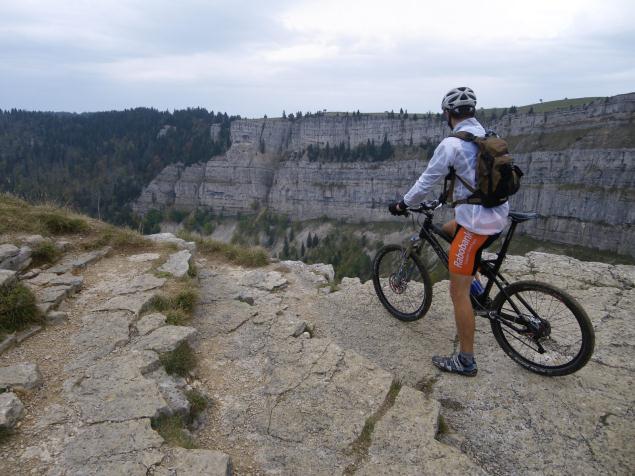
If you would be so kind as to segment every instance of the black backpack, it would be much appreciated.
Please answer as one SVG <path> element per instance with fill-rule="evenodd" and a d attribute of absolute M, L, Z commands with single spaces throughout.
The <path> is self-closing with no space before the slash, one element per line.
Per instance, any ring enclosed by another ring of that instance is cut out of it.
<path fill-rule="evenodd" d="M 488 132 L 485 137 L 478 137 L 468 132 L 462 131 L 449 135 L 462 140 L 475 143 L 479 148 L 475 178 L 476 188 L 472 187 L 468 182 L 458 175 L 452 166 L 445 180 L 443 196 L 446 202 L 450 203 L 453 207 L 460 204 L 470 204 L 481 205 L 487 208 L 496 207 L 506 202 L 510 196 L 516 193 L 520 187 L 520 179 L 524 173 L 513 163 L 513 159 L 509 153 L 507 143 L 492 132 Z M 465 199 L 453 201 L 453 195 L 455 180 L 456 178 L 473 194 Z"/>

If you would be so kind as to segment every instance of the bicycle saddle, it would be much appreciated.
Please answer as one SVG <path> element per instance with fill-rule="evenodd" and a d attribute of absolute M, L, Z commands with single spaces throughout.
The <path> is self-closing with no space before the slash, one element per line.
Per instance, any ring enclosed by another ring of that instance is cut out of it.
<path fill-rule="evenodd" d="M 520 212 L 510 211 L 509 216 L 513 222 L 518 223 L 519 223 L 532 219 L 538 218 L 540 214 L 531 212 L 528 213 L 526 212 Z"/>

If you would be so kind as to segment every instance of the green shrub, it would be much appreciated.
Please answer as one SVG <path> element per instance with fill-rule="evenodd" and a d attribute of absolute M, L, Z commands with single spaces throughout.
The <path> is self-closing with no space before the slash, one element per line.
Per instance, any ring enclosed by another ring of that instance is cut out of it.
<path fill-rule="evenodd" d="M 36 305 L 36 300 L 33 294 L 27 287 L 22 284 L 18 284 L 12 287 L 4 287 L 0 288 L 0 331 L 9 332 L 17 331 L 23 329 L 33 323 L 41 322 L 43 317 L 41 312 Z"/>
<path fill-rule="evenodd" d="M 185 431 L 185 423 L 182 417 L 175 415 L 163 415 L 152 420 L 152 428 L 158 432 L 169 445 L 181 447 L 188 449 L 192 449 L 196 448 L 195 442 L 189 433 Z"/>
<path fill-rule="evenodd" d="M 193 351 L 187 342 L 182 342 L 174 351 L 162 354 L 160 358 L 161 363 L 168 374 L 175 374 L 183 377 L 187 375 L 190 371 L 194 369 L 196 365 L 196 357 Z"/>

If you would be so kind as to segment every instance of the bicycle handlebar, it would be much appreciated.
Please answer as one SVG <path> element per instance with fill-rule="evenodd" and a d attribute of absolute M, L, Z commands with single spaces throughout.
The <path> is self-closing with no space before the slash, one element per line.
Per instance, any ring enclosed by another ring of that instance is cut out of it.
<path fill-rule="evenodd" d="M 443 204 L 440 200 L 435 200 L 422 202 L 418 207 L 407 207 L 407 211 L 418 213 L 422 213 L 426 211 L 439 209 Z"/>

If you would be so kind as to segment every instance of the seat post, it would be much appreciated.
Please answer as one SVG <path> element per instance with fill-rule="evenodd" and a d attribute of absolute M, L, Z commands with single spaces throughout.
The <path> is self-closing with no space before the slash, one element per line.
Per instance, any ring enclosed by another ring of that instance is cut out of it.
<path fill-rule="evenodd" d="M 498 272 L 506 255 L 508 249 L 517 224 L 516 220 L 512 220 L 510 227 L 507 233 L 501 249 L 498 254 L 497 259 L 495 263 L 494 272 Z"/>

